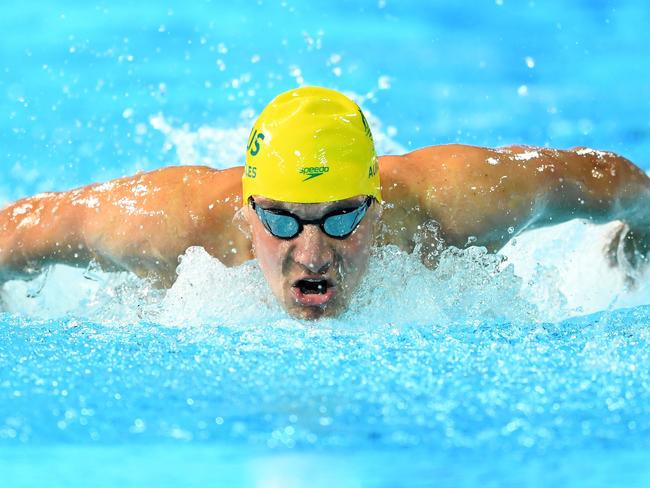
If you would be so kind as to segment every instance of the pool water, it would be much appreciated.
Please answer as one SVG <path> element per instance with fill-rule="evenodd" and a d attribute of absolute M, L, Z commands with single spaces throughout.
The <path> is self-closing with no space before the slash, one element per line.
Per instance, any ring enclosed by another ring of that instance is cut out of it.
<path fill-rule="evenodd" d="M 650 446 L 650 275 L 627 268 L 610 268 L 602 252 L 618 223 L 596 226 L 576 221 L 518 236 L 496 257 L 476 248 L 446 250 L 436 271 L 426 270 L 415 258 L 390 247 L 373 250 L 370 270 L 350 308 L 342 317 L 308 324 L 290 319 L 275 303 L 255 261 L 229 270 L 198 248 L 190 248 L 180 262 L 178 280 L 169 292 L 157 290 L 128 274 L 56 267 L 32 282 L 9 282 L 3 287 L 0 316 L 0 486 L 609 486 L 648 486 Z M 251 120 L 275 94 L 303 83 L 345 90 L 367 110 L 380 153 L 400 153 L 426 145 L 459 142 L 492 146 L 519 143 L 565 147 L 581 145 L 616 151 L 650 170 L 650 69 L 645 61 L 650 10 L 642 1 L 518 3 L 502 0 L 457 6 L 436 2 L 378 0 L 371 2 L 227 2 L 64 2 L 35 1 L 6 8 L 0 52 L 0 168 L 0 203 L 45 190 L 59 190 L 172 164 L 204 164 L 221 169 L 241 163 Z"/>

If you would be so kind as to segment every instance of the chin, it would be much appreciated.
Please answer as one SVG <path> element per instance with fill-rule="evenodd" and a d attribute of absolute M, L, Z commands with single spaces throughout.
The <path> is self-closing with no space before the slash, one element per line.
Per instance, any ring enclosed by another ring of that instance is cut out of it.
<path fill-rule="evenodd" d="M 294 304 L 290 307 L 286 308 L 287 312 L 294 318 L 302 320 L 316 320 L 328 317 L 335 317 L 341 313 L 341 307 L 333 303 L 326 306 L 301 306 Z"/>

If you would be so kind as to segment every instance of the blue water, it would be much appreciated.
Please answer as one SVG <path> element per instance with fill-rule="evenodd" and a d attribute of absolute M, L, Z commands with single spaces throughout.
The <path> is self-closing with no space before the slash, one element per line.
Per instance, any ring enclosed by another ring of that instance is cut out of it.
<path fill-rule="evenodd" d="M 274 303 L 254 263 L 229 271 L 198 250 L 190 251 L 179 268 L 179 281 L 167 294 L 131 277 L 57 267 L 36 282 L 5 284 L 0 315 L 0 482 L 1 486 L 645 486 L 650 482 L 650 420 L 649 375 L 650 278 L 643 274 L 630 289 L 622 270 L 608 268 L 601 251 L 611 229 L 575 222 L 520 237 L 504 250 L 505 262 L 474 249 L 448 254 L 434 273 L 393 249 L 375 252 L 369 276 L 349 312 L 337 320 L 305 325 L 289 319 Z M 381 153 L 398 153 L 426 145 L 459 142 L 492 146 L 515 143 L 568 147 L 582 145 L 616 151 L 650 170 L 650 71 L 646 53 L 650 8 L 643 1 L 539 2 L 490 1 L 460 4 L 408 1 L 316 2 L 86 2 L 66 1 L 6 5 L 0 25 L 0 203 L 45 190 L 59 190 L 172 164 L 207 164 L 220 169 L 240 163 L 251 120 L 275 94 L 303 83 L 329 86 L 350 92 L 368 113 Z"/>

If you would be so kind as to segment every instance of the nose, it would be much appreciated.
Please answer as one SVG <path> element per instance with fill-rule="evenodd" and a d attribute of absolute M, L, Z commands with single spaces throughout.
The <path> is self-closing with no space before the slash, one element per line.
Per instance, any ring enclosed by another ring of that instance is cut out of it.
<path fill-rule="evenodd" d="M 302 232 L 295 238 L 294 243 L 293 258 L 295 262 L 313 273 L 324 273 L 329 269 L 332 264 L 334 252 L 327 238 L 316 225 L 307 224 L 304 228 Z"/>

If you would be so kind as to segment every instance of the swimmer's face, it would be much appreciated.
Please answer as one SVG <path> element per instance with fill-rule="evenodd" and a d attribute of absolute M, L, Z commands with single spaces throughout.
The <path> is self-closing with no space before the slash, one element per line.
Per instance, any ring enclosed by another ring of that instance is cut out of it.
<path fill-rule="evenodd" d="M 273 293 L 290 315 L 302 319 L 314 319 L 336 315 L 343 311 L 367 269 L 369 254 L 380 212 L 380 206 L 374 201 L 369 204 L 364 217 L 349 237 L 341 239 L 330 237 L 317 225 L 306 224 L 298 235 L 287 240 L 274 236 L 265 226 L 250 204 L 246 210 L 246 218 L 251 227 L 254 253 Z M 362 207 L 367 199 L 361 196 L 339 201 L 314 204 L 295 204 L 276 201 L 261 197 L 254 197 L 254 203 L 257 208 L 291 213 L 303 220 L 315 220 L 339 210 L 349 210 Z"/>

